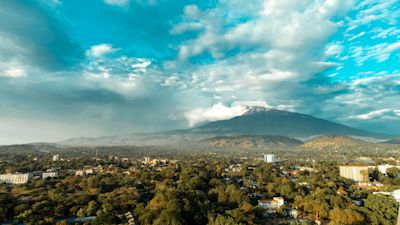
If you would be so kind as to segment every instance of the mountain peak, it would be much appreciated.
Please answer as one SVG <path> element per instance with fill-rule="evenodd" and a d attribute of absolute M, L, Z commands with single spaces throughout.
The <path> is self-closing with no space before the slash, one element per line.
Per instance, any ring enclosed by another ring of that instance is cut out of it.
<path fill-rule="evenodd" d="M 278 114 L 286 115 L 290 114 L 294 114 L 294 113 L 287 111 L 277 109 L 268 107 L 258 106 L 250 106 L 252 107 L 247 107 L 248 110 L 241 116 L 250 115 L 263 113 Z"/>
<path fill-rule="evenodd" d="M 267 108 L 262 106 L 247 106 L 247 111 L 242 115 L 248 115 L 264 112 L 271 110 L 271 108 Z"/>

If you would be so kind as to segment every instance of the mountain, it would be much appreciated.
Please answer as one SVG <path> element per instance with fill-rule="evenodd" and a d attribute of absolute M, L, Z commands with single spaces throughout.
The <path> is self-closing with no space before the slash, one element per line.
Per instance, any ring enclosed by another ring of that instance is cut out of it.
<path fill-rule="evenodd" d="M 305 142 L 302 146 L 306 149 L 322 150 L 323 149 L 333 149 L 337 150 L 342 149 L 349 149 L 362 148 L 368 145 L 374 145 L 373 143 L 369 143 L 361 140 L 346 136 L 338 135 L 328 135 L 324 136 L 321 136 L 310 140 Z"/>
<path fill-rule="evenodd" d="M 184 130 L 175 130 L 163 132 L 144 134 L 132 134 L 113 136 L 95 137 L 91 138 L 89 137 L 73 138 L 56 144 L 79 146 L 163 146 L 183 146 L 196 144 L 201 140 L 208 139 L 209 145 L 234 146 L 278 146 L 289 145 L 290 141 L 284 140 L 282 136 L 294 138 L 299 138 L 306 139 L 315 136 L 334 134 L 362 137 L 366 139 L 383 138 L 388 136 L 369 132 L 311 116 L 303 114 L 260 107 L 252 107 L 244 114 L 231 119 L 211 122 L 195 128 Z M 281 136 L 282 143 L 278 144 L 275 137 L 271 140 L 271 136 Z M 265 136 L 263 137 L 249 137 L 251 136 Z M 221 140 L 216 139 L 212 140 L 217 137 Z"/>
<path fill-rule="evenodd" d="M 391 144 L 399 144 L 400 146 L 400 136 L 398 137 L 396 137 L 389 140 L 385 142 L 382 143 Z"/>
<path fill-rule="evenodd" d="M 255 149 L 259 150 L 272 149 L 279 149 L 297 146 L 303 143 L 299 140 L 282 136 L 271 136 L 265 135 L 261 136 L 242 135 L 238 136 L 229 136 L 217 137 L 205 139 L 198 142 L 205 147 L 215 148 L 232 149 L 248 149 L 252 150 Z"/>
<path fill-rule="evenodd" d="M 379 138 L 385 138 L 387 135 L 374 133 L 354 128 L 345 125 L 314 117 L 309 115 L 273 109 L 268 109 L 261 107 L 252 107 L 247 112 L 240 116 L 235 117 L 231 119 L 212 122 L 206 124 L 193 129 L 192 130 L 193 132 L 208 133 L 212 132 L 222 134 L 235 134 L 258 135 L 276 135 L 301 138 L 302 137 L 306 137 L 331 134 L 349 135 L 356 136 Z"/>

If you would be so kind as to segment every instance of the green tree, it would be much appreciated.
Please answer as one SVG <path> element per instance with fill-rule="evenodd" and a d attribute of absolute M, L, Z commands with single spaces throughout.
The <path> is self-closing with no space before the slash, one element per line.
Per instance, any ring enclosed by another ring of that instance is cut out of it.
<path fill-rule="evenodd" d="M 392 225 L 396 223 L 397 216 L 398 210 L 396 201 L 391 197 L 386 196 L 382 195 L 376 195 L 370 194 L 364 203 L 364 207 L 359 208 L 366 214 L 369 224 L 374 225 Z"/>

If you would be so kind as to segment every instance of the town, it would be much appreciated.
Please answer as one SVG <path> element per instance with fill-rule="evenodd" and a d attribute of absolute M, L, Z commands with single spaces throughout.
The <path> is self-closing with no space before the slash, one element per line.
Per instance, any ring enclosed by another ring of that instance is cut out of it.
<path fill-rule="evenodd" d="M 301 153 L 294 158 L 290 157 L 290 152 L 238 153 L 215 152 L 176 154 L 151 151 L 146 155 L 144 151 L 121 152 L 87 149 L 83 151 L 61 151 L 56 154 L 37 152 L 24 155 L 7 153 L 1 156 L 0 171 L 0 203 L 1 207 L 0 220 L 2 224 L 178 224 L 321 224 L 394 224 L 397 219 L 398 210 L 400 177 L 400 160 L 393 157 L 374 159 L 366 156 L 347 162 L 320 160 Z"/>

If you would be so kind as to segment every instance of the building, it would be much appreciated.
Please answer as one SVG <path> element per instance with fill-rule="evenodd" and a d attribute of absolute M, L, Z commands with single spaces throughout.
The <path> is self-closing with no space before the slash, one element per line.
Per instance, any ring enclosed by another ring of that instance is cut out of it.
<path fill-rule="evenodd" d="M 230 164 L 228 171 L 235 172 L 241 172 L 241 168 L 242 169 L 240 164 L 232 164 L 231 166 Z"/>
<path fill-rule="evenodd" d="M 387 169 L 395 167 L 400 169 L 400 166 L 397 166 L 386 164 L 382 165 L 379 165 L 377 166 L 380 173 L 385 174 L 383 175 L 387 175 Z"/>
<path fill-rule="evenodd" d="M 60 155 L 58 154 L 54 155 L 53 154 L 52 160 L 55 161 L 59 161 L 60 159 Z"/>
<path fill-rule="evenodd" d="M 340 176 L 350 179 L 356 182 L 367 182 L 369 181 L 368 170 L 368 166 L 340 166 L 339 168 L 340 172 Z"/>
<path fill-rule="evenodd" d="M 1 183 L 14 184 L 24 184 L 28 182 L 32 177 L 32 174 L 28 173 L 23 173 L 25 174 L 1 174 L 0 177 L 0 181 Z"/>
<path fill-rule="evenodd" d="M 81 170 L 77 170 L 76 172 L 75 170 L 75 176 L 82 176 L 82 177 L 86 175 L 85 171 Z"/>
<path fill-rule="evenodd" d="M 264 157 L 264 162 L 270 163 L 274 163 L 276 162 L 276 158 L 275 155 L 271 154 L 265 154 Z"/>
<path fill-rule="evenodd" d="M 95 174 L 95 169 L 93 167 L 89 166 L 84 166 L 82 170 L 79 170 L 75 171 L 75 176 L 83 176 L 81 177 L 86 176 L 91 174 Z M 101 168 L 103 172 L 103 168 L 101 166 Z"/>
<path fill-rule="evenodd" d="M 49 171 L 47 172 L 43 172 L 42 175 L 42 179 L 51 178 L 57 178 L 58 176 L 58 172 L 56 171 Z"/>
<path fill-rule="evenodd" d="M 272 199 L 262 199 L 258 200 L 258 205 L 265 209 L 267 213 L 275 213 L 277 209 L 284 205 L 284 198 L 282 197 L 275 197 Z"/>

